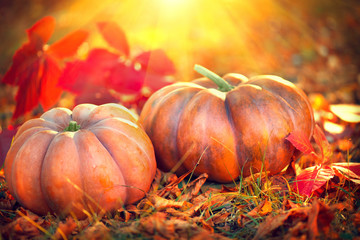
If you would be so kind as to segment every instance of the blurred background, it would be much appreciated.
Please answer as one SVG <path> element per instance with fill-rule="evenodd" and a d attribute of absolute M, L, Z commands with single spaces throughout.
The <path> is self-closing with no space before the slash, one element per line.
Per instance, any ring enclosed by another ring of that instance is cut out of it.
<path fill-rule="evenodd" d="M 221 75 L 230 72 L 237 72 L 249 77 L 261 74 L 272 74 L 280 76 L 293 82 L 308 94 L 317 110 L 328 109 L 329 104 L 359 104 L 360 97 L 360 0 L 304 0 L 300 1 L 286 0 L 273 1 L 269 0 L 156 0 L 149 1 L 145 0 L 81 0 L 77 1 L 67 0 L 58 1 L 36 0 L 31 1 L 11 0 L 0 0 L 0 7 L 0 54 L 0 79 L 11 66 L 13 55 L 27 39 L 26 30 L 44 16 L 53 16 L 56 20 L 56 27 L 49 44 L 77 29 L 89 31 L 90 35 L 82 47 L 82 57 L 91 49 L 97 47 L 109 47 L 96 28 L 96 23 L 103 21 L 114 21 L 123 29 L 129 42 L 131 54 L 135 55 L 139 52 L 155 49 L 162 49 L 173 63 L 176 71 L 172 74 L 174 81 L 189 81 L 200 76 L 193 71 L 194 64 L 200 64 Z M 30 116 L 18 120 L 10 119 L 16 105 L 15 96 L 17 87 L 0 83 L 0 109 L 2 129 L 10 129 L 25 120 L 41 113 L 41 108 L 34 109 Z M 71 106 L 73 96 L 65 91 L 58 105 Z"/>
<path fill-rule="evenodd" d="M 125 31 L 131 48 L 153 49 L 158 48 L 164 49 L 176 66 L 176 79 L 180 81 L 189 81 L 195 77 L 193 67 L 195 63 L 203 65 L 220 74 L 230 72 L 238 72 L 248 76 L 259 74 L 275 74 L 300 84 L 306 92 L 328 92 L 331 101 L 359 102 L 360 96 L 354 93 L 338 94 L 334 91 L 353 86 L 358 83 L 360 54 L 360 2 L 356 0 L 306 0 L 298 1 L 282 0 L 278 1 L 264 0 L 247 1 L 243 0 L 123 0 L 119 1 L 109 0 L 96 1 L 98 0 L 75 1 L 67 0 L 57 1 L 35 0 L 24 3 L 20 0 L 1 0 L 0 5 L 1 24 L 0 29 L 1 43 L 0 74 L 4 74 L 11 65 L 13 53 L 26 41 L 25 30 L 42 17 L 50 15 L 56 18 L 56 29 L 49 42 L 50 44 L 71 31 L 77 29 L 86 29 L 92 33 L 88 40 L 91 48 L 105 43 L 96 32 L 95 23 L 101 21 L 116 21 Z"/>

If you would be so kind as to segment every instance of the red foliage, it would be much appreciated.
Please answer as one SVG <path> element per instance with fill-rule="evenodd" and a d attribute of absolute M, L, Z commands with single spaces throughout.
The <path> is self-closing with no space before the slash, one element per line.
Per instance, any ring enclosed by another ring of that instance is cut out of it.
<path fill-rule="evenodd" d="M 296 188 L 299 192 L 299 194 L 309 196 L 318 189 L 322 187 L 327 181 L 334 177 L 334 172 L 331 167 L 326 166 L 318 165 L 316 166 L 307 168 L 302 171 L 296 178 Z"/>
<path fill-rule="evenodd" d="M 126 36 L 123 30 L 114 22 L 99 22 L 98 25 L 99 30 L 104 38 L 109 44 L 109 45 L 113 47 L 119 52 L 125 55 L 125 56 L 129 56 L 130 51 Z"/>
<path fill-rule="evenodd" d="M 336 175 L 352 181 L 356 183 L 360 183 L 360 163 L 330 163 L 329 161 L 333 153 L 330 145 L 325 136 L 325 135 L 318 125 L 316 125 L 313 137 L 321 152 L 320 157 L 314 150 L 309 140 L 298 132 L 292 133 L 286 138 L 289 141 L 299 150 L 303 153 L 313 156 L 319 163 L 318 165 L 304 169 L 296 178 L 294 186 L 300 195 L 305 195 L 310 197 L 313 192 L 322 187 L 325 183 Z"/>
<path fill-rule="evenodd" d="M 88 33 L 80 30 L 72 33 L 50 46 L 46 45 L 54 31 L 55 27 L 55 20 L 52 16 L 47 16 L 35 23 L 32 27 L 27 30 L 28 38 L 28 42 L 24 43 L 16 52 L 13 57 L 13 62 L 10 68 L 7 72 L 2 80 L 3 83 L 14 85 L 19 87 L 15 98 L 17 103 L 13 118 L 14 119 L 32 110 L 40 103 L 45 111 L 56 103 L 59 98 L 62 91 L 57 85 L 61 72 L 60 61 L 67 57 L 73 56 L 79 46 L 87 37 Z"/>
<path fill-rule="evenodd" d="M 310 154 L 314 156 L 317 156 L 313 147 L 311 144 L 310 140 L 308 138 L 303 132 L 297 131 L 290 134 L 290 135 L 286 137 L 287 140 L 291 142 L 294 147 L 299 150 L 303 153 L 306 154 Z"/>
<path fill-rule="evenodd" d="M 114 22 L 101 22 L 97 24 L 99 31 L 113 51 L 102 48 L 92 49 L 85 60 L 75 60 L 66 63 L 65 68 L 62 68 L 64 59 L 74 56 L 78 48 L 87 38 L 88 33 L 81 30 L 73 32 L 49 46 L 47 43 L 55 30 L 55 19 L 50 16 L 41 19 L 28 29 L 28 41 L 17 50 L 13 57 L 13 63 L 2 80 L 3 83 L 14 85 L 19 87 L 15 98 L 17 103 L 13 118 L 14 119 L 32 110 L 40 103 L 45 111 L 58 101 L 63 90 L 67 90 L 77 95 L 75 104 L 87 102 L 88 103 L 101 104 L 111 102 L 120 102 L 129 107 L 136 107 L 139 111 L 143 104 L 153 92 L 174 81 L 171 75 L 175 74 L 175 68 L 173 63 L 161 49 L 141 52 L 137 56 L 130 57 L 130 48 L 124 31 Z"/>
<path fill-rule="evenodd" d="M 159 49 L 143 52 L 134 57 L 130 57 L 130 51 L 126 36 L 122 29 L 115 22 L 102 22 L 97 24 L 100 32 L 109 45 L 115 49 L 115 52 L 104 49 L 92 49 L 85 60 L 77 60 L 67 63 L 65 69 L 60 78 L 59 85 L 64 89 L 77 94 L 76 104 L 87 102 L 96 104 L 100 104 L 113 101 L 120 102 L 127 106 L 133 104 L 140 110 L 142 101 L 143 103 L 151 93 L 170 83 L 169 76 L 175 73 L 174 63 L 167 57 L 164 51 Z M 130 99 L 123 99 L 124 95 L 131 95 Z M 148 90 L 147 94 L 143 92 L 144 87 Z"/>

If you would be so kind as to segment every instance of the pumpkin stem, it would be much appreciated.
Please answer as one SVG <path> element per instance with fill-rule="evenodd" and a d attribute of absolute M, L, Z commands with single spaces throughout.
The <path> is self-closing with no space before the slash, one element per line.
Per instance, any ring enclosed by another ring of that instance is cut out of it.
<path fill-rule="evenodd" d="M 64 131 L 75 132 L 79 130 L 80 129 L 80 125 L 77 124 L 77 122 L 72 120 L 71 122 L 70 120 L 68 127 L 65 128 Z"/>
<path fill-rule="evenodd" d="M 225 80 L 215 73 L 204 67 L 196 64 L 194 68 L 195 71 L 208 78 L 212 81 L 218 86 L 218 90 L 222 91 L 223 92 L 227 92 L 233 89 L 235 87 L 231 85 Z"/>

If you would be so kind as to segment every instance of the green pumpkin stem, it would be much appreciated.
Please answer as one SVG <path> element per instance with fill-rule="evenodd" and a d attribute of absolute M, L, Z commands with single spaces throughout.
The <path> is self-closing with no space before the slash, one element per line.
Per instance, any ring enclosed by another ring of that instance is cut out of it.
<path fill-rule="evenodd" d="M 72 120 L 71 122 L 70 120 L 68 127 L 65 128 L 64 131 L 75 132 L 79 130 L 80 129 L 80 125 L 77 124 L 77 122 Z"/>
<path fill-rule="evenodd" d="M 218 86 L 218 90 L 222 91 L 223 92 L 227 92 L 233 89 L 235 87 L 231 85 L 225 80 L 215 73 L 204 67 L 196 64 L 194 68 L 194 70 L 198 72 L 200 74 L 208 78 L 212 81 Z"/>

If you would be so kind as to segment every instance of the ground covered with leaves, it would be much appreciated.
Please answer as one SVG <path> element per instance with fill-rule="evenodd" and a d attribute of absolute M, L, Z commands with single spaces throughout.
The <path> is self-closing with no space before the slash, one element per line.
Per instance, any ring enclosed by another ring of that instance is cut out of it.
<path fill-rule="evenodd" d="M 0 232 L 3 239 L 24 239 L 29 238 L 44 239 L 48 238 L 59 239 L 188 239 L 323 239 L 356 239 L 360 234 L 360 185 L 348 178 L 336 174 L 317 189 L 313 188 L 309 196 L 300 195 L 294 186 L 296 178 L 293 170 L 285 172 L 278 175 L 270 176 L 265 173 L 258 173 L 229 184 L 219 184 L 207 181 L 207 173 L 195 178 L 190 172 L 178 177 L 174 174 L 162 172 L 158 170 L 150 191 L 145 198 L 136 204 L 126 206 L 112 213 L 94 214 L 90 213 L 86 220 L 79 220 L 70 216 L 65 219 L 51 215 L 41 217 L 20 206 L 8 192 L 3 172 L 1 172 L 0 213 Z M 295 169 L 307 165 L 315 159 L 306 154 L 294 164 Z M 348 149 L 343 150 L 332 145 L 337 159 L 341 156 L 346 160 L 352 150 Z"/>

